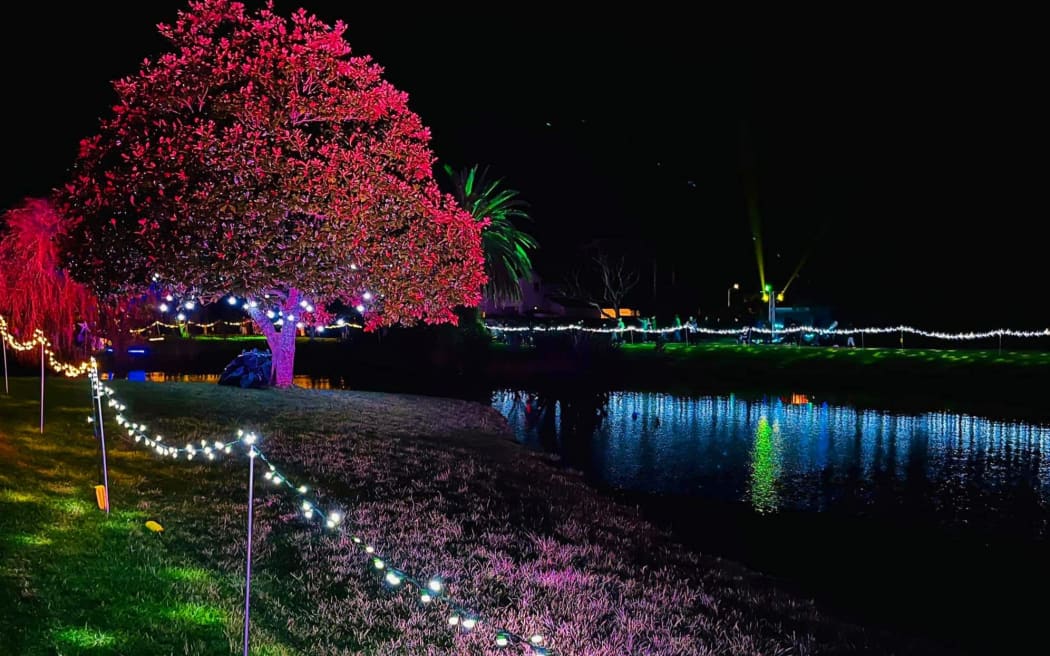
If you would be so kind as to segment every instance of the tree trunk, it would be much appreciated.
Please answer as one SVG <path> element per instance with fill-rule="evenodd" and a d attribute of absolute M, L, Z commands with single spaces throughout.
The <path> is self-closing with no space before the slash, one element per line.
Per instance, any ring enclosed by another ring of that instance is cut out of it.
<path fill-rule="evenodd" d="M 290 388 L 293 383 L 296 329 L 296 321 L 287 320 L 289 313 L 298 317 L 300 311 L 298 290 L 290 289 L 280 309 L 284 321 L 279 331 L 265 314 L 268 308 L 244 306 L 253 321 L 265 336 L 272 355 L 271 385 L 278 388 Z"/>

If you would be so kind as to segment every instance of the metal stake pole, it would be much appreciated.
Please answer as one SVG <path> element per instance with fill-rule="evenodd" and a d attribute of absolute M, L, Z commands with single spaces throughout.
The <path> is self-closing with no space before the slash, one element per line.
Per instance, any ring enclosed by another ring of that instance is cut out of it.
<path fill-rule="evenodd" d="M 108 483 L 108 473 L 107 452 L 105 440 L 103 420 L 103 413 L 101 397 L 101 393 L 99 387 L 97 368 L 94 373 L 94 387 L 93 394 L 95 406 L 97 410 L 97 417 L 95 422 L 97 426 L 97 432 L 100 442 L 103 482 L 105 493 L 105 510 L 108 515 L 110 512 L 110 491 Z"/>
<path fill-rule="evenodd" d="M 249 656 L 250 599 L 252 559 L 253 517 L 254 479 L 254 472 L 255 450 L 250 445 L 249 450 L 249 475 L 248 498 L 248 521 L 246 567 L 244 624 L 243 645 L 243 656 Z"/>
<path fill-rule="evenodd" d="M 3 362 L 4 372 L 5 394 L 9 394 L 8 371 L 7 359 L 6 354 L 6 339 L 4 335 L 0 335 L 0 343 L 2 343 L 3 349 Z"/>
<path fill-rule="evenodd" d="M 42 340 L 40 343 L 40 363 L 41 367 L 40 372 L 40 423 L 39 430 L 42 435 L 44 431 L 44 396 L 45 374 L 45 345 Z"/>

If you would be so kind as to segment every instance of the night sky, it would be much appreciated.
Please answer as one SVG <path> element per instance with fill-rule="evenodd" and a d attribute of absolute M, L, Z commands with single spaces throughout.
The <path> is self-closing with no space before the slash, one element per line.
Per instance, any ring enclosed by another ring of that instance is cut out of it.
<path fill-rule="evenodd" d="M 574 16 L 528 4 L 515 16 L 447 2 L 422 11 L 400 4 L 307 1 L 305 6 L 327 20 L 344 19 L 354 51 L 373 55 L 431 129 L 436 157 L 455 166 L 486 163 L 529 201 L 542 251 L 536 258 L 541 275 L 554 282 L 579 260 L 580 245 L 600 237 L 626 248 L 643 274 L 641 307 L 685 314 L 718 310 L 732 282 L 757 291 L 759 284 L 747 208 L 748 188 L 757 190 L 768 275 L 779 288 L 808 252 L 800 277 L 791 287 L 787 304 L 827 304 L 845 324 L 906 322 L 936 328 L 1046 327 L 1043 269 L 1047 135 L 1044 67 L 1033 20 L 1001 25 L 989 18 L 800 15 L 720 16 L 655 7 L 646 15 L 597 11 Z M 142 58 L 164 46 L 153 25 L 172 18 L 183 2 L 132 3 L 25 4 L 5 17 L 2 76 L 6 102 L 4 208 L 62 183 L 80 138 L 90 134 L 115 99 L 108 80 L 134 72 Z M 303 3 L 278 2 L 285 13 Z M 651 300 L 656 262 L 656 303 Z"/>

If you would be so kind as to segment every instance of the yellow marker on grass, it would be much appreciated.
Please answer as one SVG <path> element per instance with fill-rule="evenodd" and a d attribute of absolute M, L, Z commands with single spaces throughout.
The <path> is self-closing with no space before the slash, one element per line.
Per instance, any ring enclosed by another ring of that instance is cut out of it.
<path fill-rule="evenodd" d="M 95 488 L 96 495 L 96 499 L 98 506 L 100 510 L 107 510 L 106 487 L 102 485 L 96 485 Z"/>

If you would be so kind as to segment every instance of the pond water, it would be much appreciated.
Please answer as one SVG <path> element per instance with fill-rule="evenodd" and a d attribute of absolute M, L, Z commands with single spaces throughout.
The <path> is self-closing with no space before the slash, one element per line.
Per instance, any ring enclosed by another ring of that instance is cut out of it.
<path fill-rule="evenodd" d="M 687 397 L 660 393 L 618 392 L 552 397 L 507 389 L 493 394 L 493 405 L 506 417 L 520 443 L 560 455 L 567 466 L 583 471 L 592 482 L 630 491 L 702 498 L 745 505 L 760 515 L 788 511 L 833 511 L 862 515 L 908 512 L 934 516 L 943 523 L 982 524 L 995 531 L 1005 526 L 1038 538 L 1046 537 L 1047 525 L 1046 503 L 1050 498 L 1050 428 L 1032 424 L 993 421 L 963 414 L 935 413 L 908 415 L 831 405 L 804 395 L 751 399 L 728 396 Z"/>
<path fill-rule="evenodd" d="M 1030 592 L 1050 587 L 1050 459 L 1050 426 L 947 412 L 906 413 L 858 408 L 803 394 L 780 396 L 689 396 L 664 393 L 575 391 L 553 394 L 517 390 L 404 388 L 404 380 L 387 389 L 369 380 L 370 389 L 448 395 L 489 402 L 505 416 L 520 444 L 555 455 L 563 466 L 580 472 L 593 485 L 608 489 L 668 531 L 671 538 L 705 552 L 729 558 L 776 577 L 778 584 L 816 598 L 823 608 L 845 619 L 914 637 L 923 647 L 916 653 L 996 653 L 1009 643 L 1023 645 L 1042 637 L 1042 605 L 1028 603 Z M 133 372 L 134 380 L 217 383 L 218 376 Z M 294 384 L 315 389 L 345 389 L 357 386 L 345 378 L 297 376 Z"/>
<path fill-rule="evenodd" d="M 909 635 L 952 653 L 1000 653 L 1007 643 L 1029 644 L 1040 630 L 1042 604 L 1029 603 L 1031 592 L 1050 587 L 1050 545 L 1047 540 L 1050 515 L 1050 427 L 1030 423 L 992 420 L 965 414 L 941 412 L 906 414 L 831 404 L 801 393 L 782 397 L 684 396 L 662 393 L 618 392 L 547 395 L 517 390 L 495 391 L 492 403 L 507 419 L 520 444 L 557 455 L 565 466 L 581 472 L 592 484 L 611 489 L 669 531 L 672 538 L 771 574 L 783 584 L 817 598 L 825 608 L 847 619 Z"/>
<path fill-rule="evenodd" d="M 217 384 L 220 378 L 220 374 L 213 373 L 207 374 L 188 374 L 153 371 L 132 370 L 125 376 L 116 376 L 112 373 L 106 372 L 100 374 L 100 379 L 107 380 L 115 378 L 141 382 L 185 382 Z M 293 379 L 294 386 L 310 389 L 346 389 L 345 383 L 339 379 L 306 375 L 295 375 Z"/>

